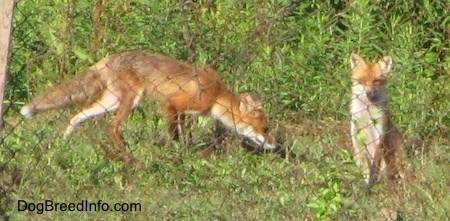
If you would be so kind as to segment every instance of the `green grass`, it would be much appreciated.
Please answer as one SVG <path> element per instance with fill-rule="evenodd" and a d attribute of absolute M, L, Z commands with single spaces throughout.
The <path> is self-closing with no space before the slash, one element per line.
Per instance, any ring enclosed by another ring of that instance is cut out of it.
<path fill-rule="evenodd" d="M 132 152 L 140 160 L 136 166 L 128 167 L 117 161 L 105 159 L 101 145 L 108 145 L 107 128 L 109 117 L 88 122 L 80 127 L 69 141 L 61 140 L 61 134 L 70 116 L 65 112 L 62 116 L 53 114 L 52 121 L 48 123 L 48 113 L 26 121 L 21 120 L 13 135 L 7 136 L 0 154 L 2 165 L 2 189 L 8 193 L 0 202 L 10 220 L 38 219 L 64 220 L 77 218 L 100 220 L 120 220 L 124 219 L 145 220 L 261 220 L 296 220 L 308 218 L 315 220 L 381 220 L 378 209 L 384 207 L 400 208 L 407 220 L 445 220 L 449 206 L 446 194 L 445 172 L 449 169 L 448 162 L 438 162 L 426 154 L 423 163 L 418 165 L 418 157 L 407 160 L 417 165 L 414 171 L 416 179 L 405 187 L 405 199 L 384 199 L 376 193 L 383 193 L 383 185 L 376 186 L 373 194 L 366 194 L 362 177 L 346 149 L 347 141 L 342 141 L 342 133 L 335 130 L 348 130 L 346 123 L 331 122 L 320 125 L 309 125 L 306 132 L 301 123 L 294 128 L 286 128 L 281 136 L 285 141 L 285 145 L 298 155 L 296 160 L 288 161 L 272 154 L 258 156 L 250 154 L 239 147 L 239 139 L 233 135 L 223 146 L 227 151 L 214 153 L 206 158 L 201 155 L 201 149 L 194 144 L 206 142 L 212 128 L 211 122 L 203 122 L 204 126 L 193 125 L 194 145 L 184 146 L 176 143 L 158 144 L 167 137 L 165 125 L 151 120 L 158 116 L 148 112 L 145 117 L 136 112 L 128 121 L 123 131 Z M 133 202 L 142 204 L 142 212 L 45 212 L 41 214 L 34 212 L 20 212 L 16 210 L 18 199 L 38 203 L 48 199 L 54 202 L 77 203 L 84 199 L 93 202 L 100 200 L 108 203 Z M 144 109 L 155 109 L 154 105 L 145 105 Z M 310 133 L 316 130 L 319 136 Z M 42 127 L 47 123 L 53 127 Z"/>
<path fill-rule="evenodd" d="M 230 0 L 218 1 L 192 1 L 181 9 L 179 1 L 108 1 L 103 8 L 95 7 L 92 1 L 56 1 L 31 0 L 18 2 L 14 16 L 13 44 L 5 107 L 5 129 L 1 131 L 0 154 L 0 218 L 12 220 L 65 220 L 78 218 L 96 220 L 384 220 L 378 211 L 382 208 L 395 208 L 401 210 L 404 220 L 449 220 L 450 202 L 449 192 L 450 146 L 450 93 L 449 78 L 450 68 L 448 32 L 450 25 L 447 2 L 436 0 L 417 2 L 368 1 L 292 2 L 276 0 L 247 2 Z M 160 107 L 150 102 L 134 112 L 124 126 L 123 131 L 130 150 L 140 161 L 135 167 L 127 167 L 118 161 L 106 159 L 103 148 L 110 146 L 108 131 L 111 116 L 87 122 L 78 128 L 70 140 L 62 140 L 63 131 L 75 109 L 50 112 L 25 120 L 20 117 L 19 110 L 22 104 L 46 89 L 81 72 L 97 60 L 112 52 L 145 49 L 184 60 L 191 59 L 197 65 L 211 64 L 219 71 L 225 82 L 237 92 L 255 91 L 260 93 L 272 128 L 278 139 L 298 157 L 291 162 L 271 154 L 253 155 L 240 148 L 240 138 L 232 134 L 221 146 L 223 150 L 204 158 L 201 147 L 212 140 L 213 124 L 206 118 L 192 126 L 193 137 L 187 144 L 167 142 L 168 136 Z M 403 199 L 385 192 L 390 189 L 380 183 L 371 193 L 365 192 L 363 177 L 351 158 L 349 129 L 350 69 L 348 60 L 351 52 L 357 52 L 365 59 L 374 61 L 384 55 L 392 55 L 395 69 L 389 77 L 390 108 L 395 122 L 405 139 L 414 138 L 424 142 L 424 150 L 405 158 L 412 175 L 403 188 Z M 82 200 L 112 202 L 137 202 L 142 204 L 142 212 L 17 212 L 17 200 L 76 203 Z M 92 19 L 95 9 L 101 12 L 100 20 Z"/>

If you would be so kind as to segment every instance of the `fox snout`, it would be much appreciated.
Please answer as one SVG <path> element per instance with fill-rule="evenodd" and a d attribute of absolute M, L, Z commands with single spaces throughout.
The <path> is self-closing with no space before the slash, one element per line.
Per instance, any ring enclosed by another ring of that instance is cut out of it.
<path fill-rule="evenodd" d="M 370 90 L 366 90 L 365 93 L 367 97 L 367 99 L 375 104 L 381 104 L 381 103 L 386 101 L 386 98 L 384 88 L 377 88 Z"/>
<path fill-rule="evenodd" d="M 248 138 L 260 147 L 261 147 L 266 150 L 272 150 L 276 148 L 276 144 L 274 140 L 270 135 L 266 134 L 267 135 L 260 135 L 252 136 L 248 136 Z"/>
<path fill-rule="evenodd" d="M 278 154 L 280 157 L 285 158 L 287 157 L 292 160 L 296 158 L 297 157 L 294 153 L 290 152 L 286 149 L 280 144 L 276 143 L 273 149 L 260 148 L 262 147 L 260 146 L 255 146 L 255 142 L 254 142 L 250 139 L 246 137 L 242 140 L 241 144 L 246 150 L 254 154 L 273 153 Z"/>
<path fill-rule="evenodd" d="M 369 90 L 371 91 L 366 91 L 366 94 L 369 99 L 372 100 L 376 99 L 377 92 L 376 94 L 377 90 Z"/>
<path fill-rule="evenodd" d="M 258 148 L 268 150 L 272 150 L 276 148 L 276 143 L 274 138 L 270 135 L 269 130 L 267 126 L 263 126 L 262 128 L 258 127 L 254 127 L 248 126 L 249 127 L 245 127 L 245 129 L 241 129 L 240 134 L 246 139 L 254 144 L 254 146 L 258 146 Z"/>
<path fill-rule="evenodd" d="M 242 141 L 242 143 L 243 147 L 252 152 L 259 152 L 269 150 L 269 151 L 274 150 L 275 150 L 281 147 L 281 146 L 272 141 L 272 143 L 266 142 L 260 143 L 262 142 L 258 140 L 253 138 L 254 137 L 244 137 Z"/>

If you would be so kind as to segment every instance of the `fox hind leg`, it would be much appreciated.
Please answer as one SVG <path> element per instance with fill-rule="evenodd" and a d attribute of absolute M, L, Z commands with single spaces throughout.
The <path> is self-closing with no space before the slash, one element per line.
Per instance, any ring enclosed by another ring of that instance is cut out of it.
<path fill-rule="evenodd" d="M 114 93 L 107 89 L 103 94 L 100 99 L 96 101 L 92 104 L 74 116 L 70 121 L 70 123 L 66 129 L 63 137 L 66 139 L 71 136 L 76 126 L 91 118 L 105 114 L 108 112 L 116 110 L 119 107 L 120 103 L 119 99 L 120 95 L 119 93 Z"/>
<path fill-rule="evenodd" d="M 130 114 L 138 102 L 139 96 L 137 97 L 135 93 L 129 92 L 122 96 L 121 98 L 117 113 L 111 125 L 111 138 L 115 148 L 119 148 L 119 153 L 123 160 L 127 161 L 133 158 L 130 153 L 127 152 L 126 147 L 126 143 L 121 132 L 121 127 L 125 120 Z M 105 150 L 108 154 L 109 150 Z"/>

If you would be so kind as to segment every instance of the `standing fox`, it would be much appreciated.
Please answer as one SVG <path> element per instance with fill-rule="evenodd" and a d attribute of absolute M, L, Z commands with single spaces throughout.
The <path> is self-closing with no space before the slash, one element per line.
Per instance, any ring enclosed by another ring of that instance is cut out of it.
<path fill-rule="evenodd" d="M 365 62 L 361 57 L 356 54 L 352 54 L 350 60 L 352 72 L 352 78 L 353 82 L 352 87 L 351 116 L 351 132 L 353 147 L 353 156 L 356 164 L 362 168 L 365 180 L 369 188 L 374 184 L 380 171 L 387 176 L 388 180 L 394 180 L 400 177 L 400 156 L 403 149 L 403 142 L 400 134 L 395 127 L 391 119 L 390 113 L 387 107 L 388 103 L 388 97 L 386 89 L 387 78 L 392 68 L 392 58 L 389 56 L 382 57 L 378 62 L 374 63 Z"/>
<path fill-rule="evenodd" d="M 120 155 L 125 161 L 133 157 L 126 150 L 126 145 L 121 133 L 121 125 L 131 112 L 145 96 L 161 101 L 164 105 L 165 116 L 169 124 L 170 139 L 179 140 L 178 127 L 182 122 L 178 120 L 184 118 L 185 114 L 192 114 L 209 115 L 234 131 L 268 150 L 272 150 L 276 148 L 275 140 L 268 134 L 268 124 L 262 108 L 262 102 L 249 94 L 238 95 L 229 90 L 227 86 L 222 82 L 216 71 L 209 67 L 197 68 L 191 65 L 166 56 L 139 51 L 131 51 L 108 56 L 89 68 L 84 73 L 53 88 L 36 97 L 22 108 L 20 112 L 25 117 L 31 117 L 39 112 L 52 109 L 64 108 L 69 105 L 79 103 L 101 94 L 100 98 L 77 114 L 72 118 L 64 134 L 64 138 L 68 138 L 73 132 L 76 126 L 93 117 L 100 116 L 117 109 L 117 113 L 111 125 L 111 137 L 114 144 L 120 148 Z"/>

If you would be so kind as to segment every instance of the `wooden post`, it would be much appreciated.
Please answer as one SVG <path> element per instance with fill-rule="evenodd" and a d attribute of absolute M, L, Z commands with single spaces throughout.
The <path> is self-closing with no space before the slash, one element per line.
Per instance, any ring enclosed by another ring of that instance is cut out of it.
<path fill-rule="evenodd" d="M 8 66 L 9 62 L 10 54 L 11 41 L 13 14 L 15 4 L 15 0 L 0 0 L 0 60 L 0 132 L 3 128 L 3 105 L 5 89 L 8 71 L 9 70 Z"/>

